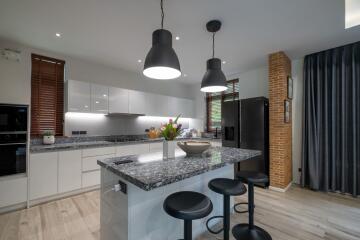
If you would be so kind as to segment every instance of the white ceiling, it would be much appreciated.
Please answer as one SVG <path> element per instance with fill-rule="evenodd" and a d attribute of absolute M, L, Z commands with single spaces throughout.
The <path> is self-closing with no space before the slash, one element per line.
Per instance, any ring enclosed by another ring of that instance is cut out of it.
<path fill-rule="evenodd" d="M 283 49 L 293 60 L 310 53 L 360 40 L 360 26 L 345 30 L 345 0 L 165 0 L 165 27 L 175 35 L 180 35 L 180 41 L 173 40 L 175 49 L 179 57 L 182 71 L 188 75 L 172 81 L 181 81 L 187 83 L 200 82 L 205 70 L 205 62 L 211 55 L 211 35 L 205 31 L 206 21 L 219 18 L 224 24 L 216 39 L 216 55 L 227 62 L 223 67 L 225 74 L 229 75 L 266 65 L 267 54 Z M 151 45 L 151 34 L 160 24 L 159 0 L 0 0 L 0 37 L 12 40 L 39 48 L 133 71 L 142 72 L 142 63 L 137 63 L 138 58 L 143 60 Z M 56 32 L 62 32 L 62 38 L 55 38 Z"/>

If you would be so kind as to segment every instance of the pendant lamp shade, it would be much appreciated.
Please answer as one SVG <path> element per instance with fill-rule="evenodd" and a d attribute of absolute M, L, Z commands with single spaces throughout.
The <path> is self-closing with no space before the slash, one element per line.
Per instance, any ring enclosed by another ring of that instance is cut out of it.
<path fill-rule="evenodd" d="M 147 55 L 144 63 L 144 67 L 143 74 L 149 78 L 166 80 L 164 79 L 173 79 L 181 76 L 180 64 L 177 56 L 172 46 L 172 35 L 170 31 L 163 29 L 158 29 L 153 32 L 152 39 L 152 47 Z"/>
<path fill-rule="evenodd" d="M 208 60 L 207 61 L 207 70 L 202 80 L 201 87 L 200 91 L 204 92 L 208 92 L 211 93 L 224 91 L 227 89 L 226 82 L 226 78 L 224 74 L 221 69 L 221 60 L 218 58 L 213 58 Z"/>
<path fill-rule="evenodd" d="M 215 33 L 220 30 L 221 26 L 221 22 L 218 20 L 212 20 L 208 22 L 206 26 L 207 30 L 213 34 L 212 37 L 213 42 L 212 47 L 212 58 L 207 60 L 207 70 L 202 80 L 201 87 L 200 91 L 204 92 L 211 93 L 221 92 L 227 90 L 226 78 L 224 74 L 221 69 L 221 60 L 218 58 L 214 58 L 215 52 Z"/>

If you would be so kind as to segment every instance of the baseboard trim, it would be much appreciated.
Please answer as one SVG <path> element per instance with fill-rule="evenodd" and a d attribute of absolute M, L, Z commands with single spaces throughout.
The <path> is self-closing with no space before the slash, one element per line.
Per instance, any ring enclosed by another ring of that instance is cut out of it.
<path fill-rule="evenodd" d="M 61 199 L 76 195 L 81 194 L 87 192 L 96 190 L 100 188 L 100 185 L 95 185 L 97 186 L 93 186 L 80 189 L 69 192 L 61 193 L 63 194 L 58 194 L 51 196 L 38 199 L 32 200 L 29 201 L 29 207 L 35 206 L 43 203 L 50 202 L 52 201 Z"/>
<path fill-rule="evenodd" d="M 25 209 L 27 205 L 26 202 L 22 202 L 24 203 L 15 204 L 10 206 L 1 207 L 0 210 L 0 214 L 4 214 L 10 212 L 17 211 L 15 210 Z"/>
<path fill-rule="evenodd" d="M 269 189 L 274 191 L 281 192 L 285 192 L 292 186 L 292 182 L 291 182 L 284 188 L 279 188 L 277 187 L 269 186 Z"/>

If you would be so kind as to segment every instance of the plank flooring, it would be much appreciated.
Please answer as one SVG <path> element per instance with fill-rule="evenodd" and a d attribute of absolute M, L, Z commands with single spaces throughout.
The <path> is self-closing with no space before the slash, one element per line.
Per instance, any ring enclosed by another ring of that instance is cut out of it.
<path fill-rule="evenodd" d="M 338 194 L 328 194 L 311 191 L 294 186 L 286 194 L 257 188 L 255 192 L 255 223 L 269 232 L 274 240 L 360 240 L 360 199 Z M 99 191 L 94 191 L 68 198 L 47 203 L 30 208 L 0 215 L 0 240 L 99 240 Z M 247 214 L 233 214 L 231 221 L 234 224 L 247 221 Z M 198 240 L 213 240 L 222 239 L 221 234 L 217 236 L 207 233 Z M 236 201 L 246 201 L 246 195 L 236 198 Z"/>

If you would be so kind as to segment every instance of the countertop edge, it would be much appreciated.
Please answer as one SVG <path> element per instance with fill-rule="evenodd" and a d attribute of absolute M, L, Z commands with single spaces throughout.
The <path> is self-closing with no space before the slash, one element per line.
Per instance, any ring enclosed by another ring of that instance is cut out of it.
<path fill-rule="evenodd" d="M 133 145 L 145 143 L 157 143 L 165 141 L 162 139 L 150 139 L 148 140 L 129 141 L 125 142 L 111 142 L 94 144 L 86 145 L 78 145 L 82 142 L 71 143 L 74 145 L 72 146 L 56 146 L 56 144 L 52 145 L 30 145 L 30 153 L 43 153 L 48 152 L 67 151 L 84 149 L 95 148 L 108 147 L 112 147 L 128 145 Z M 176 139 L 176 141 L 194 140 L 194 141 L 198 140 L 211 141 L 221 141 L 221 139 L 205 138 L 185 138 L 181 139 Z"/>

